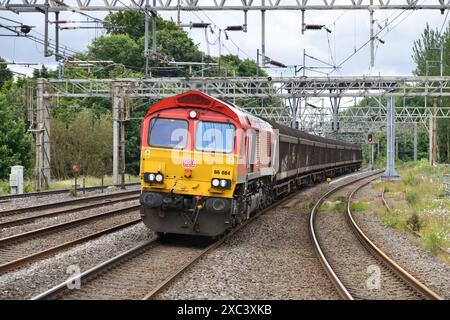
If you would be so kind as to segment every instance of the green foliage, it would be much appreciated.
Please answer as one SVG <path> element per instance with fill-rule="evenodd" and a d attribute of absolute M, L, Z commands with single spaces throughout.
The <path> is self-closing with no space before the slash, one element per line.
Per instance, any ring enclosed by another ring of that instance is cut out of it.
<path fill-rule="evenodd" d="M 31 169 L 32 159 L 32 138 L 27 131 L 26 125 L 20 109 L 15 109 L 15 103 L 19 97 L 14 98 L 8 94 L 0 94 L 0 175 L 0 179 L 4 179 L 9 177 L 10 167 L 14 165 L 21 165 L 25 167 L 26 173 Z"/>
<path fill-rule="evenodd" d="M 367 210 L 367 207 L 365 203 L 361 202 L 354 202 L 350 204 L 350 208 L 351 212 L 363 212 Z"/>
<path fill-rule="evenodd" d="M 404 184 L 407 185 L 411 186 L 415 186 L 419 184 L 419 181 L 415 175 L 411 172 L 410 172 L 406 174 L 405 174 L 402 179 Z"/>
<path fill-rule="evenodd" d="M 407 202 L 411 205 L 415 205 L 418 201 L 418 192 L 416 190 L 412 189 L 410 190 L 406 190 L 405 193 L 405 197 Z"/>
<path fill-rule="evenodd" d="M 41 68 L 42 69 L 34 69 L 33 72 L 33 77 L 34 79 L 41 78 L 45 78 L 47 79 L 52 78 L 56 78 L 57 76 L 57 75 L 56 71 L 49 70 L 44 66 L 46 65 L 42 65 Z"/>
<path fill-rule="evenodd" d="M 387 212 L 383 217 L 382 215 L 382 220 L 384 225 L 390 227 L 396 227 L 396 226 L 399 222 L 397 214 L 394 212 Z"/>
<path fill-rule="evenodd" d="M 70 188 L 72 189 L 69 189 L 69 194 L 72 198 L 73 197 L 77 196 L 77 190 L 76 192 L 74 188 Z"/>
<path fill-rule="evenodd" d="M 72 165 L 76 163 L 80 165 L 81 170 L 80 174 L 95 176 L 100 176 L 104 171 L 109 172 L 112 167 L 111 159 L 112 141 L 112 122 L 110 114 L 103 114 L 98 118 L 91 110 L 85 109 L 75 115 L 71 122 L 67 123 L 56 117 L 52 118 L 52 130 L 53 138 L 51 151 L 52 167 L 52 174 L 57 178 L 67 178 L 72 171 Z"/>
<path fill-rule="evenodd" d="M 13 76 L 12 72 L 8 69 L 6 64 L 4 64 L 5 60 L 4 59 L 0 57 L 0 62 L 3 62 L 1 63 L 0 64 L 0 90 L 3 86 L 3 85 L 6 81 L 10 81 L 13 77 Z"/>
<path fill-rule="evenodd" d="M 442 238 L 439 234 L 435 232 L 430 232 L 425 238 L 425 246 L 430 250 L 433 252 L 435 252 L 442 246 L 443 242 Z"/>
<path fill-rule="evenodd" d="M 106 29 L 109 34 L 125 34 L 129 35 L 132 39 L 136 41 L 144 36 L 145 26 L 145 14 L 141 11 L 125 11 L 123 12 L 111 13 L 104 19 L 111 24 L 105 24 Z M 157 30 L 177 30 L 176 24 L 171 21 L 165 20 L 158 16 L 157 19 Z M 149 27 L 150 35 L 152 31 L 152 24 L 150 21 Z"/>
<path fill-rule="evenodd" d="M 91 44 L 88 45 L 88 57 L 93 59 L 104 60 L 111 60 L 117 63 L 119 63 L 132 68 L 139 68 L 143 66 L 144 57 L 143 56 L 143 52 L 136 42 L 127 34 L 116 34 L 110 35 L 102 36 L 93 40 Z"/>
<path fill-rule="evenodd" d="M 410 229 L 411 230 L 415 232 L 419 232 L 422 226 L 422 223 L 420 219 L 418 214 L 414 212 L 407 220 L 407 225 Z"/>

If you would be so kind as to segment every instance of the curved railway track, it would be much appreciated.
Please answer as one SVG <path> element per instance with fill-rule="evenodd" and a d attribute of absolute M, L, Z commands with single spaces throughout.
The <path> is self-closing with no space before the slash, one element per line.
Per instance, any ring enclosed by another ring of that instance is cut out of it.
<path fill-rule="evenodd" d="M 116 209 L 101 213 L 65 222 L 7 237 L 0 239 L 0 273 L 22 266 L 28 263 L 56 253 L 74 245 L 91 240 L 100 236 L 126 227 L 137 223 L 141 221 L 138 213 L 139 204 L 134 205 L 130 205 L 124 208 Z"/>
<path fill-rule="evenodd" d="M 0 203 L 5 202 L 12 199 L 17 199 L 30 197 L 37 196 L 35 197 L 57 194 L 68 193 L 72 190 L 70 189 L 60 189 L 56 190 L 50 190 L 38 192 L 33 192 L 20 194 L 16 194 L 4 195 L 0 196 Z M 97 190 L 106 189 L 109 187 L 121 187 L 121 185 L 104 185 L 106 186 L 101 186 L 85 187 L 84 190 L 89 191 L 93 191 Z M 125 183 L 124 185 L 125 187 L 130 186 L 137 186 L 141 184 L 139 183 Z M 81 192 L 84 188 L 78 188 L 77 190 Z"/>
<path fill-rule="evenodd" d="M 311 211 L 310 221 L 309 225 L 311 238 L 317 254 L 322 265 L 342 298 L 351 300 L 358 299 L 443 299 L 399 266 L 375 245 L 362 231 L 353 218 L 351 210 L 351 200 L 358 190 L 379 177 L 373 177 L 381 172 L 376 173 L 351 181 L 328 191 L 318 200 Z M 344 191 L 352 185 L 362 181 L 357 187 L 347 192 L 345 212 L 331 213 L 319 213 L 319 208 L 327 198 L 336 193 Z M 370 278 L 371 274 L 376 273 L 381 283 L 370 288 L 366 280 Z M 333 225 L 337 229 L 334 233 L 327 229 L 327 225 Z"/>
<path fill-rule="evenodd" d="M 33 297 L 34 300 L 45 299 L 101 299 L 108 298 L 131 299 L 142 299 L 147 300 L 154 299 L 174 281 L 193 266 L 203 257 L 214 250 L 231 237 L 263 214 L 272 210 L 276 207 L 282 205 L 298 194 L 293 193 L 283 199 L 260 211 L 248 220 L 217 241 L 194 246 L 179 245 L 174 247 L 172 240 L 166 242 L 166 238 L 162 239 L 157 238 L 143 243 L 84 272 L 77 276 L 71 278 L 44 292 Z M 77 290 L 69 290 L 68 286 L 76 280 L 81 281 L 81 288 Z"/>

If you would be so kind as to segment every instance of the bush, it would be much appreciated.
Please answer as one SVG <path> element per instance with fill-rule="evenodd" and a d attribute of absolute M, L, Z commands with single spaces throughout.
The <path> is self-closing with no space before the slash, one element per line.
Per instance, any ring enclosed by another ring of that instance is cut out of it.
<path fill-rule="evenodd" d="M 406 200 L 410 205 L 413 205 L 417 203 L 418 199 L 418 195 L 417 191 L 413 190 L 408 190 L 405 192 Z"/>
<path fill-rule="evenodd" d="M 72 165 L 76 163 L 80 165 L 81 170 L 80 174 L 99 177 L 103 172 L 110 172 L 112 168 L 111 154 L 112 146 L 112 123 L 111 118 L 108 114 L 103 115 L 98 119 L 92 110 L 81 110 L 68 124 L 56 117 L 52 119 L 52 142 L 51 149 L 52 173 L 55 178 L 60 179 L 65 179 L 69 178 L 72 172 Z"/>
<path fill-rule="evenodd" d="M 428 234 L 425 239 L 425 244 L 427 248 L 433 252 L 436 252 L 442 244 L 442 240 L 440 236 L 435 232 L 432 232 Z"/>
<path fill-rule="evenodd" d="M 415 232 L 419 232 L 422 226 L 422 223 L 417 213 L 413 213 L 407 221 L 407 225 L 409 229 Z"/>
<path fill-rule="evenodd" d="M 402 180 L 405 185 L 413 186 L 417 186 L 419 184 L 419 180 L 413 173 L 409 173 L 405 175 Z"/>
<path fill-rule="evenodd" d="M 395 227 L 398 223 L 399 221 L 397 215 L 393 212 L 389 212 L 385 215 L 384 215 L 382 219 L 385 226 L 391 227 Z"/>

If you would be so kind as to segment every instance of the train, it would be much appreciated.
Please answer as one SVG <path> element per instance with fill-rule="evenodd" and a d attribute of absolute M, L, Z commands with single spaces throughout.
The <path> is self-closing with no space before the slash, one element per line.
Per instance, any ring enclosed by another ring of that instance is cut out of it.
<path fill-rule="evenodd" d="M 251 217 L 254 213 L 267 207 L 279 199 L 306 185 L 317 183 L 342 174 L 359 170 L 362 163 L 361 146 L 306 133 L 254 115 L 229 102 L 224 101 L 199 91 L 189 91 L 162 100 L 151 106 L 142 121 L 141 130 L 141 144 L 140 177 L 141 181 L 140 214 L 145 225 L 159 235 L 176 234 L 219 237 Z"/>

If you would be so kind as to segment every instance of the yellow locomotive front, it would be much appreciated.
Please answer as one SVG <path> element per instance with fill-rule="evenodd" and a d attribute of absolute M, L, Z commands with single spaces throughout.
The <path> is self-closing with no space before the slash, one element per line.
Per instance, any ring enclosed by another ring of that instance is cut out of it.
<path fill-rule="evenodd" d="M 169 233 L 214 236 L 220 235 L 232 226 L 233 196 L 239 179 L 238 150 L 239 124 L 222 113 L 197 106 L 192 102 L 187 106 L 180 106 L 174 100 L 164 101 L 152 107 L 142 123 L 141 168 L 141 181 L 142 191 L 140 200 L 142 221 L 151 229 L 160 234 Z"/>

